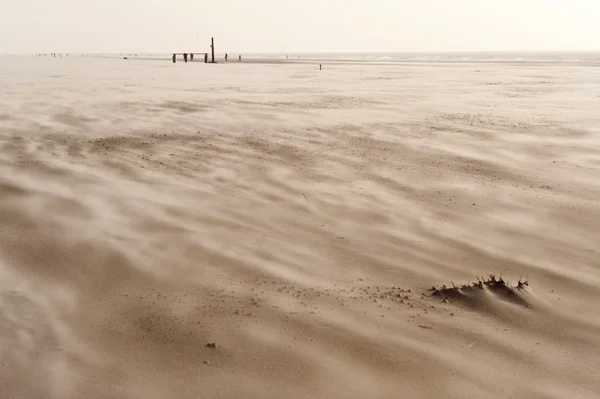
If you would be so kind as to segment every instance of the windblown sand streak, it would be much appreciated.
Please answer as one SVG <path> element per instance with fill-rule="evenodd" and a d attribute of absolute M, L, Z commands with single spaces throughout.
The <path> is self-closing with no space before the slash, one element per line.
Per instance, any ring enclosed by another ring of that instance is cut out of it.
<path fill-rule="evenodd" d="M 0 395 L 4 398 L 195 398 L 199 397 L 328 398 L 466 397 L 489 398 L 593 398 L 600 392 L 600 267 L 599 254 L 600 234 L 600 70 L 589 66 L 502 64 L 395 65 L 335 64 L 320 70 L 309 64 L 251 64 L 214 66 L 97 59 L 20 59 L 1 60 L 0 165 Z M 516 285 L 521 278 L 530 284 L 512 292 L 507 286 L 469 287 L 461 294 L 432 295 L 431 286 L 462 286 L 490 273 Z"/>

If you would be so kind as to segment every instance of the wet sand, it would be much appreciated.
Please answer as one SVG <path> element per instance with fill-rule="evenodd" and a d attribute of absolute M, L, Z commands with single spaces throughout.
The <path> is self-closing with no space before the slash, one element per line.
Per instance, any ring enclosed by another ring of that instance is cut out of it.
<path fill-rule="evenodd" d="M 327 64 L 321 72 L 316 64 L 240 64 L 214 65 L 84 58 L 44 59 L 21 57 L 0 60 L 0 382 L 2 398 L 460 398 L 593 398 L 600 392 L 600 118 L 600 68 L 554 64 L 433 64 L 411 65 Z M 476 284 L 491 277 L 506 283 Z"/>

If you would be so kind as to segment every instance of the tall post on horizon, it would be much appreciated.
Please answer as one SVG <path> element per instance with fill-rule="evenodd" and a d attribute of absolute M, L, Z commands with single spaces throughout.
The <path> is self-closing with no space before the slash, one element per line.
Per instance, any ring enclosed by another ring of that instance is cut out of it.
<path fill-rule="evenodd" d="M 214 44 L 214 39 L 215 38 L 211 37 L 211 63 L 215 63 Z"/>

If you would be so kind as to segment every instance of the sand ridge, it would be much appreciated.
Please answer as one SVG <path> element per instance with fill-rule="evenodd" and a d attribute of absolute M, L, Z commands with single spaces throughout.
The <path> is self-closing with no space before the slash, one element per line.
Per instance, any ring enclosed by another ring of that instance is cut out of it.
<path fill-rule="evenodd" d="M 309 397 L 592 398 L 600 391 L 600 320 L 595 304 L 600 298 L 598 261 L 600 134 L 598 117 L 600 73 L 589 66 L 506 64 L 383 65 L 335 64 L 320 71 L 311 64 L 194 65 L 100 59 L 20 59 L 1 63 L 0 152 L 0 301 L 2 397 L 180 398 L 211 397 Z M 526 286 L 510 289 L 508 285 L 477 287 L 470 284 L 487 275 Z M 429 288 L 451 287 L 453 282 L 463 291 L 438 295 Z"/>

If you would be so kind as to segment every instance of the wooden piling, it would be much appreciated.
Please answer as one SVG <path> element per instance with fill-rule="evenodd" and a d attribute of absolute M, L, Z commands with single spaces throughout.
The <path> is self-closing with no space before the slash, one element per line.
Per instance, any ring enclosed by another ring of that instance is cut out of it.
<path fill-rule="evenodd" d="M 215 38 L 211 37 L 211 63 L 215 63 L 215 59 L 214 46 L 214 39 Z"/>

